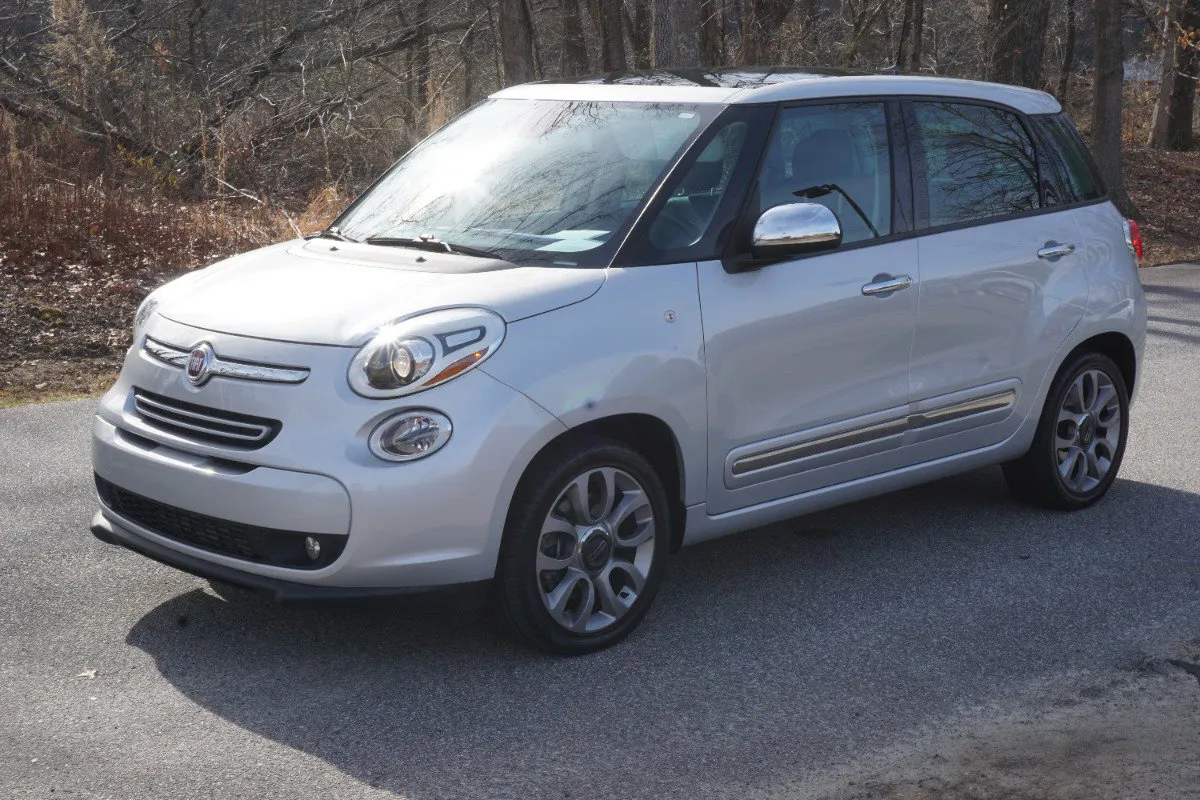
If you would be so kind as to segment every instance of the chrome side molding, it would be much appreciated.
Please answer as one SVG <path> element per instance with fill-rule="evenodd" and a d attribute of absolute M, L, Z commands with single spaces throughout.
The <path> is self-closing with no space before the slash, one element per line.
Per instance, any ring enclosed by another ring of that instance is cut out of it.
<path fill-rule="evenodd" d="M 1017 397 L 1015 389 L 1009 389 L 990 395 L 956 403 L 804 442 L 789 445 L 740 458 L 732 464 L 732 474 L 738 476 L 846 448 L 899 435 L 909 431 L 958 420 L 972 416 L 1013 407 Z"/>
<path fill-rule="evenodd" d="M 266 365 L 221 358 L 214 353 L 207 365 L 207 376 L 212 377 L 223 377 L 242 380 L 294 384 L 303 383 L 311 372 L 307 368 Z M 153 339 L 148 336 L 143 341 L 142 351 L 156 360 L 174 367 L 185 369 L 192 352 Z"/>

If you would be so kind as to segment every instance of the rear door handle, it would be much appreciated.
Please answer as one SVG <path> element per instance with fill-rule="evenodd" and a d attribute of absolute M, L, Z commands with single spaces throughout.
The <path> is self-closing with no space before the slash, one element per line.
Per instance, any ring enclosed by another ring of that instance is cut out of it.
<path fill-rule="evenodd" d="M 1038 250 L 1036 255 L 1041 259 L 1052 259 L 1062 257 L 1070 254 L 1074 252 L 1077 247 L 1073 244 L 1050 244 Z"/>
<path fill-rule="evenodd" d="M 909 288 L 912 284 L 912 276 L 904 275 L 893 276 L 885 274 L 875 275 L 871 282 L 862 286 L 861 293 L 865 296 L 873 296 L 886 295 Z"/>

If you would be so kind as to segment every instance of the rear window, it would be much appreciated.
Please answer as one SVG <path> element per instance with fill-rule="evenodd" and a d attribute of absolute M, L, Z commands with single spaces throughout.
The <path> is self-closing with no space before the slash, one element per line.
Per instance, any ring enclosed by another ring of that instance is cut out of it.
<path fill-rule="evenodd" d="M 1064 205 L 1098 199 L 1104 196 L 1104 189 L 1097 177 L 1085 146 L 1070 119 L 1063 113 L 1030 117 L 1040 140 L 1042 157 L 1042 179 L 1046 206 Z"/>

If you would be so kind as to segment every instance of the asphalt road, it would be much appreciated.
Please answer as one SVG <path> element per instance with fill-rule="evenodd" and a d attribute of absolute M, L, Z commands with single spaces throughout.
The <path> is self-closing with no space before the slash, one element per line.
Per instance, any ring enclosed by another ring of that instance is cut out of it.
<path fill-rule="evenodd" d="M 1010 712 L 1040 701 L 1051 682 L 1093 687 L 1200 638 L 1200 266 L 1145 270 L 1153 333 L 1122 475 L 1105 501 L 1084 513 L 1056 514 L 1020 507 L 1010 500 L 998 469 L 988 469 L 686 550 L 676 557 L 656 606 L 632 640 L 605 653 L 566 661 L 539 655 L 511 643 L 473 615 L 420 615 L 390 607 L 292 608 L 234 594 L 225 600 L 205 583 L 93 539 L 86 526 L 94 508 L 87 448 L 91 401 L 0 410 L 0 796 L 149 798 L 450 797 L 807 797 L 850 763 L 936 729 L 968 707 Z"/>

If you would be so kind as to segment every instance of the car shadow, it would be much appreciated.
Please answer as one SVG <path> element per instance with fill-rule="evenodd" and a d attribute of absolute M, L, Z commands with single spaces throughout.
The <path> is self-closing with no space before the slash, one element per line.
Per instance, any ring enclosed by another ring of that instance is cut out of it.
<path fill-rule="evenodd" d="M 1054 671 L 1111 667 L 1148 614 L 1163 626 L 1200 597 L 1193 532 L 1200 496 L 1149 484 L 1119 480 L 1103 503 L 1068 515 L 1025 508 L 1010 501 L 998 471 L 991 468 L 686 549 L 674 556 L 666 585 L 642 627 L 622 645 L 591 656 L 563 659 L 533 652 L 507 639 L 476 614 L 416 614 L 389 606 L 279 606 L 248 596 L 192 590 L 155 607 L 134 625 L 126 641 L 149 654 L 166 680 L 200 706 L 245 729 L 319 758 L 363 782 L 408 797 L 744 796 L 752 788 L 801 778 L 809 771 L 888 742 L 888 733 L 938 720 L 958 706 L 992 701 Z"/>

